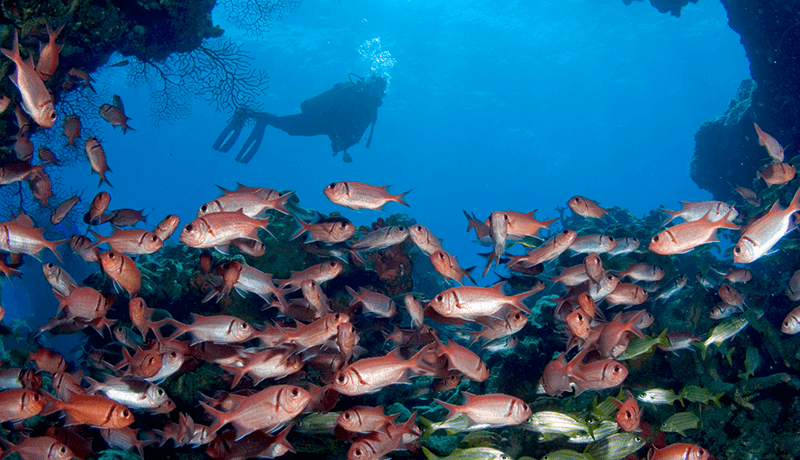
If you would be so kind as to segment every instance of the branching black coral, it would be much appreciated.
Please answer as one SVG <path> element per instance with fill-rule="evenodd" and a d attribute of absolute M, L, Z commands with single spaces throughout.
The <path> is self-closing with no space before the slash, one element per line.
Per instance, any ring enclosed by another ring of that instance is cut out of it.
<path fill-rule="evenodd" d="M 216 5 L 225 11 L 228 20 L 235 24 L 238 28 L 243 30 L 247 36 L 252 37 L 261 38 L 269 29 L 273 19 L 279 19 L 284 15 L 295 11 L 300 4 L 301 0 L 219 0 Z"/>
<path fill-rule="evenodd" d="M 250 58 L 241 51 L 241 46 L 226 39 L 210 40 L 189 53 L 174 53 L 162 62 L 132 61 L 129 70 L 129 83 L 136 85 L 145 81 L 151 86 L 151 112 L 155 123 L 188 117 L 191 97 L 196 97 L 213 105 L 217 110 L 230 111 L 243 107 L 252 107 L 257 105 L 257 97 L 267 89 L 268 77 L 264 72 L 250 67 L 248 62 Z"/>

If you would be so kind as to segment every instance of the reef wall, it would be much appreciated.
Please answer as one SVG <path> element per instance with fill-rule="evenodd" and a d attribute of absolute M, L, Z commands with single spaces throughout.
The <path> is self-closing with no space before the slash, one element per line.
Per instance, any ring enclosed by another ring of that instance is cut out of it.
<path fill-rule="evenodd" d="M 749 60 L 752 79 L 743 81 L 725 114 L 704 123 L 695 134 L 696 144 L 689 174 L 699 187 L 712 193 L 714 198 L 727 201 L 738 197 L 733 190 L 736 185 L 760 190 L 764 188 L 764 183 L 756 184 L 756 171 L 769 161 L 764 148 L 758 145 L 758 139 L 753 126 L 754 122 L 778 140 L 786 149 L 787 160 L 796 166 L 794 142 L 800 128 L 800 74 L 796 71 L 800 62 L 800 4 L 795 1 L 747 0 L 720 0 L 727 10 L 730 27 L 739 34 Z M 651 4 L 662 12 L 678 16 L 689 0 L 650 0 Z M 622 0 L 627 5 L 634 0 Z"/>

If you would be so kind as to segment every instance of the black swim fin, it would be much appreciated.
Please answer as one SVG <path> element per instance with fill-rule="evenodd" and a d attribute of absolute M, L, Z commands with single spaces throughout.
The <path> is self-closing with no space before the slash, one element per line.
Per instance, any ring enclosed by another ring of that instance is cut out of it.
<path fill-rule="evenodd" d="M 223 152 L 228 152 L 238 139 L 248 118 L 244 111 L 240 110 L 236 110 L 230 122 L 218 137 L 212 146 L 212 149 Z"/>
<path fill-rule="evenodd" d="M 245 142 L 235 160 L 241 163 L 248 163 L 257 152 L 263 139 L 264 133 L 267 126 L 269 125 L 268 120 L 264 119 L 257 119 L 252 132 Z"/>

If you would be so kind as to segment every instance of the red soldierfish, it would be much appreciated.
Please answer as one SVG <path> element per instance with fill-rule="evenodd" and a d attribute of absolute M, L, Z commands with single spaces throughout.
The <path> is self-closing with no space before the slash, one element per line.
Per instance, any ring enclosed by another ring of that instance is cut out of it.
<path fill-rule="evenodd" d="M 664 230 L 652 238 L 649 247 L 650 251 L 662 255 L 670 255 L 686 253 L 701 245 L 720 241 L 716 236 L 716 230 L 720 228 L 737 230 L 739 227 L 729 222 L 727 217 L 716 222 L 708 221 L 708 213 L 702 219 L 690 222 L 684 222 Z M 732 208 L 729 213 L 733 212 Z"/>
<path fill-rule="evenodd" d="M 782 324 L 781 330 L 783 333 L 792 335 L 800 332 L 800 306 L 795 308 L 787 315 Z"/>
<path fill-rule="evenodd" d="M 348 220 L 344 218 L 333 218 L 325 219 L 313 224 L 308 224 L 298 218 L 299 229 L 292 235 L 291 240 L 295 239 L 307 232 L 310 237 L 306 241 L 307 243 L 316 242 L 322 242 L 327 244 L 331 244 L 344 242 L 353 237 L 355 233 L 355 226 Z"/>
<path fill-rule="evenodd" d="M 179 217 L 176 215 L 168 215 L 161 221 L 153 231 L 162 241 L 166 241 L 172 234 L 178 226 L 180 221 Z"/>
<path fill-rule="evenodd" d="M 474 228 L 476 233 L 476 236 L 481 244 L 485 246 L 491 244 L 491 231 L 488 224 L 477 219 L 474 213 L 470 216 L 466 211 L 462 210 L 467 218 L 469 223 L 468 225 L 467 232 Z"/>
<path fill-rule="evenodd" d="M 389 385 L 400 383 L 409 383 L 409 373 L 415 370 L 424 370 L 428 367 L 421 361 L 428 351 L 426 348 L 421 350 L 414 356 L 408 360 L 402 359 L 399 349 L 394 349 L 389 355 L 358 360 L 341 370 L 336 376 L 332 388 L 341 394 L 352 396 L 373 393 Z"/>
<path fill-rule="evenodd" d="M 759 138 L 759 145 L 764 146 L 767 150 L 774 163 L 780 163 L 784 161 L 784 150 L 780 143 L 770 135 L 761 130 L 757 123 L 753 123 Z"/>
<path fill-rule="evenodd" d="M 135 298 L 141 287 L 141 275 L 140 271 L 133 260 L 125 254 L 114 251 L 108 251 L 100 255 L 100 263 L 103 269 L 115 283 L 129 293 L 130 298 Z"/>
<path fill-rule="evenodd" d="M 237 440 L 256 430 L 272 430 L 284 425 L 301 413 L 310 400 L 309 392 L 299 387 L 291 385 L 273 385 L 251 396 L 242 398 L 238 405 L 230 412 L 223 412 L 212 408 L 203 402 L 199 402 L 214 420 L 208 431 L 214 433 L 227 423 L 231 423 L 235 430 Z"/>
<path fill-rule="evenodd" d="M 611 322 L 606 324 L 601 335 L 596 348 L 602 357 L 616 357 L 623 353 L 627 347 L 628 343 L 628 332 L 632 333 L 641 338 L 645 336 L 636 326 L 646 311 L 642 310 L 626 323 L 622 323 L 622 313 L 618 313 Z"/>
<path fill-rule="evenodd" d="M 72 77 L 79 78 L 77 79 L 83 80 L 85 86 L 92 90 L 95 94 L 96 92 L 91 83 L 94 79 L 84 71 L 77 69 L 73 68 L 68 71 L 68 75 Z"/>
<path fill-rule="evenodd" d="M 39 259 L 41 251 L 46 248 L 51 250 L 60 261 L 63 262 L 57 251 L 57 247 L 68 240 L 48 241 L 43 236 L 43 229 L 31 228 L 13 221 L 0 223 L 0 250 L 18 254 L 27 254 Z"/>
<path fill-rule="evenodd" d="M 511 256 L 509 261 L 506 265 L 509 269 L 520 264 L 524 267 L 530 267 L 556 258 L 568 249 L 577 237 L 577 233 L 573 230 L 567 229 L 557 234 L 537 247 L 527 252 L 527 254 L 520 256 Z"/>
<path fill-rule="evenodd" d="M 98 187 L 104 182 L 111 186 L 110 182 L 106 178 L 106 172 L 114 172 L 108 167 L 107 162 L 106 155 L 103 148 L 99 142 L 95 137 L 91 137 L 86 141 L 85 148 L 86 154 L 93 172 L 97 172 L 100 176 Z"/>
<path fill-rule="evenodd" d="M 472 320 L 482 316 L 491 316 L 505 305 L 509 304 L 531 315 L 531 310 L 522 303 L 524 299 L 540 291 L 543 287 L 511 296 L 505 296 L 502 291 L 505 281 L 488 288 L 467 286 L 456 287 L 445 290 L 433 298 L 429 304 L 432 309 L 444 317 Z"/>
<path fill-rule="evenodd" d="M 66 216 L 69 212 L 80 200 L 80 196 L 75 196 L 64 201 L 51 213 L 50 220 L 53 225 L 60 223 Z"/>
<path fill-rule="evenodd" d="M 117 229 L 111 236 L 105 237 L 95 232 L 91 232 L 97 239 L 96 245 L 107 244 L 115 251 L 124 253 L 130 255 L 137 255 L 150 254 L 159 250 L 163 246 L 163 242 L 155 233 L 140 229 Z"/>
<path fill-rule="evenodd" d="M 409 205 L 402 198 L 411 191 L 393 195 L 387 192 L 388 186 L 382 187 L 374 186 L 359 182 L 339 182 L 329 184 L 324 190 L 324 194 L 334 203 L 356 210 L 363 209 L 368 209 L 381 210 L 382 206 L 392 201 L 407 206 Z"/>
<path fill-rule="evenodd" d="M 595 218 L 600 219 L 611 209 L 606 209 L 599 206 L 596 202 L 585 197 L 576 195 L 569 200 L 568 203 L 569 208 L 575 213 L 586 218 Z"/>
<path fill-rule="evenodd" d="M 630 432 L 638 430 L 641 418 L 641 411 L 637 402 L 637 401 L 630 392 L 626 389 L 627 399 L 624 403 L 616 399 L 613 399 L 618 408 L 616 419 L 619 427 L 624 431 Z"/>
<path fill-rule="evenodd" d="M 734 210 L 730 212 L 733 206 L 723 202 L 718 201 L 684 202 L 681 201 L 682 209 L 678 211 L 672 211 L 664 209 L 659 209 L 670 216 L 662 225 L 662 227 L 674 219 L 680 218 L 687 222 L 696 221 L 701 219 L 707 215 L 707 220 L 714 222 L 721 220 L 724 216 L 728 222 L 732 222 L 738 215 L 738 211 Z"/>
<path fill-rule="evenodd" d="M 780 207 L 779 201 L 775 202 L 769 212 L 754 222 L 747 226 L 733 250 L 735 263 L 750 263 L 768 253 L 773 246 L 789 232 L 793 229 L 792 222 L 792 214 L 800 210 L 800 187 L 796 192 L 789 206 L 785 209 Z"/>
<path fill-rule="evenodd" d="M 762 170 L 757 173 L 757 178 L 763 179 L 768 186 L 785 184 L 789 182 L 795 177 L 796 171 L 795 167 L 786 163 L 771 163 Z"/>
<path fill-rule="evenodd" d="M 477 284 L 470 273 L 475 267 L 471 267 L 467 269 L 463 269 L 459 264 L 456 257 L 451 255 L 443 250 L 437 250 L 430 255 L 431 263 L 436 271 L 446 279 L 455 281 L 463 285 L 463 278 L 467 277 L 473 284 Z"/>
<path fill-rule="evenodd" d="M 164 321 L 174 326 L 178 329 L 168 340 L 171 340 L 184 333 L 189 333 L 192 337 L 191 345 L 204 341 L 212 341 L 218 343 L 238 343 L 246 341 L 253 336 L 254 332 L 253 327 L 243 320 L 230 316 L 220 315 L 205 317 L 192 313 L 193 323 L 189 326 L 167 317 Z"/>
<path fill-rule="evenodd" d="M 424 255 L 429 256 L 438 250 L 443 250 L 440 239 L 433 235 L 431 231 L 422 225 L 416 224 L 409 227 L 409 235 L 411 239 Z"/>
<path fill-rule="evenodd" d="M 31 390 L 18 388 L 20 389 L 11 389 L 0 392 L 0 421 L 5 422 L 14 422 L 27 419 L 39 414 L 45 405 L 45 399 L 38 393 Z"/>
<path fill-rule="evenodd" d="M 576 367 L 578 371 L 586 380 L 574 379 L 570 381 L 574 384 L 576 396 L 586 390 L 596 390 L 613 388 L 622 384 L 627 377 L 628 373 L 628 369 L 622 364 L 616 361 L 609 359 L 604 359 L 585 364 L 581 364 Z"/>
<path fill-rule="evenodd" d="M 710 453 L 702 447 L 696 445 L 685 443 L 680 443 L 676 444 L 673 444 L 660 449 L 653 447 L 648 453 L 647 460 L 706 460 L 710 458 Z"/>
<path fill-rule="evenodd" d="M 240 210 L 236 212 L 221 212 L 208 214 L 191 222 L 185 226 L 180 236 L 179 241 L 192 248 L 215 248 L 226 253 L 231 242 L 238 238 L 244 238 L 259 241 L 258 232 L 259 227 L 266 230 L 269 220 L 251 219 Z"/>
<path fill-rule="evenodd" d="M 79 138 L 81 134 L 81 125 L 80 118 L 75 114 L 67 116 L 64 120 L 63 133 L 68 139 L 67 145 L 71 145 L 77 147 L 74 142 L 74 139 Z"/>
<path fill-rule="evenodd" d="M 113 105 L 105 103 L 100 106 L 99 111 L 100 116 L 114 127 L 121 126 L 124 135 L 128 129 L 135 130 L 127 125 L 127 121 L 130 120 L 121 109 Z"/>
<path fill-rule="evenodd" d="M 2 49 L 2 52 L 16 64 L 16 70 L 11 79 L 22 95 L 22 106 L 26 113 L 32 117 L 35 122 L 44 128 L 49 128 L 53 126 L 56 120 L 57 116 L 54 106 L 52 93 L 45 87 L 44 83 L 34 68 L 32 56 L 26 62 L 20 57 L 18 32 L 15 28 L 13 50 Z"/>
<path fill-rule="evenodd" d="M 272 209 L 276 210 L 284 214 L 289 214 L 285 207 L 288 200 L 294 192 L 290 191 L 285 193 L 281 193 L 271 189 L 240 186 L 236 191 L 229 191 L 220 187 L 224 194 L 218 198 L 203 205 L 198 210 L 197 217 L 216 212 L 234 212 L 241 209 L 247 216 L 254 218 L 261 218 L 265 216 L 267 210 Z"/>
<path fill-rule="evenodd" d="M 6 449 L 5 454 L 10 455 L 16 452 L 22 460 L 72 460 L 75 456 L 71 449 L 61 442 L 49 436 L 28 437 L 23 436 L 20 444 L 13 445 L 3 440 L 3 444 Z"/>
<path fill-rule="evenodd" d="M 497 428 L 522 424 L 532 415 L 532 410 L 525 402 L 516 397 L 500 393 L 481 395 L 476 395 L 466 392 L 462 392 L 465 398 L 464 404 L 460 406 L 446 403 L 437 399 L 436 401 L 449 411 L 446 420 L 457 414 L 465 414 L 469 419 L 471 427 L 492 428 Z"/>
<path fill-rule="evenodd" d="M 45 396 L 48 401 L 47 407 L 41 414 L 45 415 L 62 410 L 67 412 L 66 424 L 83 424 L 98 428 L 122 428 L 131 425 L 134 421 L 134 417 L 130 409 L 104 396 L 95 396 L 74 394 L 69 402 L 64 402 L 49 396 L 45 392 Z"/>
<path fill-rule="evenodd" d="M 550 225 L 559 219 L 555 218 L 544 221 L 538 221 L 534 216 L 535 210 L 528 213 L 523 213 L 512 211 L 504 211 L 508 220 L 508 227 L 507 232 L 509 237 L 538 236 L 538 232 L 543 229 L 549 229 Z"/>
<path fill-rule="evenodd" d="M 56 31 L 53 31 L 48 23 L 46 23 L 47 32 L 49 36 L 49 42 L 45 45 L 40 44 L 39 56 L 36 68 L 36 72 L 44 83 L 50 79 L 57 68 L 59 61 L 59 54 L 63 46 L 56 43 L 57 38 L 64 26 L 59 27 Z"/>
<path fill-rule="evenodd" d="M 383 406 L 375 407 L 355 406 L 339 414 L 337 418 L 337 424 L 348 431 L 356 433 L 367 433 L 381 430 L 388 424 L 393 423 L 399 414 L 386 416 L 383 411 Z"/>

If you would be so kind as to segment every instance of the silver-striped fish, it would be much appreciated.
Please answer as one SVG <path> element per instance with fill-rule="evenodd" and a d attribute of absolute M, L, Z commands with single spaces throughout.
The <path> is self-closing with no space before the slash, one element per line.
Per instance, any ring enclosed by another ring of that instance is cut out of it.
<path fill-rule="evenodd" d="M 522 426 L 529 430 L 541 433 L 564 434 L 571 433 L 577 431 L 588 432 L 588 425 L 584 422 L 578 420 L 572 416 L 563 413 L 550 411 L 543 411 L 532 414 L 529 418 Z"/>
<path fill-rule="evenodd" d="M 596 460 L 620 460 L 640 449 L 646 443 L 641 437 L 634 433 L 622 432 L 611 435 L 600 442 L 590 445 L 587 449 L 586 453 L 590 455 Z"/>

